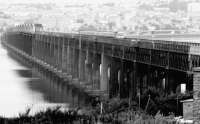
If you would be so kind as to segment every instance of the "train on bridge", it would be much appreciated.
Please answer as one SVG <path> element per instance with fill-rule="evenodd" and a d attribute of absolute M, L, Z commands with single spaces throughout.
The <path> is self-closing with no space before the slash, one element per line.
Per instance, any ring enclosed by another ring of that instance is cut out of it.
<path fill-rule="evenodd" d="M 93 95 L 100 95 L 106 98 L 118 97 L 122 98 L 133 97 L 142 92 L 150 87 L 154 87 L 163 90 L 166 94 L 175 93 L 182 83 L 186 87 L 186 91 L 193 91 L 193 67 L 200 67 L 200 42 L 193 40 L 188 40 L 181 35 L 174 36 L 176 40 L 173 40 L 173 36 L 170 36 L 170 40 L 166 38 L 131 37 L 117 38 L 114 33 L 104 34 L 95 32 L 91 33 L 84 32 L 74 33 L 64 33 L 46 32 L 42 30 L 42 25 L 38 24 L 28 24 L 26 25 L 21 25 L 10 28 L 3 33 L 1 37 L 2 43 L 13 53 L 24 58 L 26 60 L 33 66 L 37 67 L 41 66 L 45 69 L 45 73 L 53 71 L 66 81 L 77 86 L 81 88 L 86 92 Z M 199 38 L 200 36 L 194 36 L 193 39 L 197 37 Z M 179 38 L 185 40 L 178 40 Z"/>

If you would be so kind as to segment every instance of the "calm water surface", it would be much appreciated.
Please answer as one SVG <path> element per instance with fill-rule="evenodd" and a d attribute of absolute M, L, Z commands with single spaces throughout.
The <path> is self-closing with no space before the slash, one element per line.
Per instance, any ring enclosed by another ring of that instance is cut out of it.
<path fill-rule="evenodd" d="M 39 111 L 40 109 L 44 109 L 46 107 L 52 106 L 60 104 L 66 107 L 70 105 L 81 105 L 85 104 L 85 100 L 87 97 L 82 93 L 78 92 L 78 90 L 64 84 L 54 82 L 48 79 L 45 79 L 40 76 L 36 73 L 34 73 L 33 69 L 27 67 L 18 62 L 9 56 L 7 50 L 6 50 L 0 46 L 0 101 L 0 116 L 4 116 L 9 117 L 16 116 L 20 113 L 25 111 L 28 108 L 32 108 L 32 112 Z"/>

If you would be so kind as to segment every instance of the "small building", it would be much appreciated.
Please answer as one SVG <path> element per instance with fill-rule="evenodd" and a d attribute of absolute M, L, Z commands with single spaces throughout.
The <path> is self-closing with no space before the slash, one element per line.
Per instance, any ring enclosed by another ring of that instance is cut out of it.
<path fill-rule="evenodd" d="M 189 99 L 181 101 L 183 104 L 183 116 L 184 120 L 192 120 L 193 118 L 193 99 Z"/>

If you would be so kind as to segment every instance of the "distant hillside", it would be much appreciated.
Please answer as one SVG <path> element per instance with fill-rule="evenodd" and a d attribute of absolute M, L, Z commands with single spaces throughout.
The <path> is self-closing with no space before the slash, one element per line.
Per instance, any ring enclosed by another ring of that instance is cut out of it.
<path fill-rule="evenodd" d="M 27 3 L 13 4 L 9 4 L 0 8 L 0 25 L 4 24 L 9 25 L 17 24 L 22 23 L 39 23 L 44 24 L 45 30 L 54 31 L 60 31 L 65 32 L 73 30 L 75 31 L 80 30 L 89 30 L 106 31 L 139 32 L 146 32 L 154 30 L 187 30 L 189 26 L 189 28 L 194 28 L 189 19 L 186 10 L 187 6 L 187 2 L 184 2 L 184 0 L 177 2 L 177 0 L 171 0 L 171 2 L 164 1 L 150 0 L 138 0 L 133 3 L 129 0 L 130 4 L 125 3 L 121 2 L 110 2 L 99 4 L 72 4 L 38 3 L 31 4 Z M 195 28 L 199 28 L 195 24 Z"/>

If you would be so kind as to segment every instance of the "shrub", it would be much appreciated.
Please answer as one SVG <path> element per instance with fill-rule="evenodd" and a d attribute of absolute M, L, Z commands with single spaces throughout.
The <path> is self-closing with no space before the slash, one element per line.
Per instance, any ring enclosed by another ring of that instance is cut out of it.
<path fill-rule="evenodd" d="M 180 101 L 185 99 L 192 98 L 192 93 L 190 92 L 185 93 L 187 94 L 175 94 L 171 93 L 170 95 L 166 94 L 163 90 L 153 87 L 149 87 L 151 88 L 146 89 L 141 96 L 140 100 L 141 102 L 141 108 L 144 109 L 146 107 L 149 96 L 150 94 L 150 100 L 148 105 L 147 112 L 149 114 L 154 115 L 159 111 L 165 115 L 167 115 L 171 112 L 176 113 L 178 115 L 182 114 L 180 110 L 182 109 L 182 107 Z M 138 104 L 139 102 L 138 97 L 137 95 L 137 99 L 136 100 Z M 177 97 L 178 99 L 178 105 L 177 102 Z"/>

